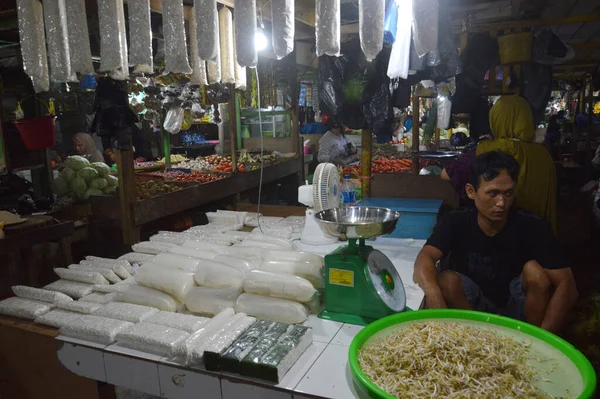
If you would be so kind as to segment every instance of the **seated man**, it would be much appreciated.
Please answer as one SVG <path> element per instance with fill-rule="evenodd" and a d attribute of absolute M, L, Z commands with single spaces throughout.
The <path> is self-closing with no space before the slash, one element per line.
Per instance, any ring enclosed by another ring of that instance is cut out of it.
<path fill-rule="evenodd" d="M 561 257 L 553 232 L 545 221 L 533 215 L 513 209 L 516 185 L 520 167 L 511 155 L 498 151 L 494 151 L 477 156 L 471 165 L 471 177 L 466 189 L 468 197 L 474 201 L 476 209 L 453 212 L 443 218 L 419 254 L 415 263 L 414 280 L 424 290 L 427 308 L 451 308 L 475 310 L 499 314 L 526 321 L 552 332 L 558 332 L 564 324 L 578 297 L 578 293 L 571 270 Z M 449 255 L 450 270 L 438 273 L 436 262 Z"/>

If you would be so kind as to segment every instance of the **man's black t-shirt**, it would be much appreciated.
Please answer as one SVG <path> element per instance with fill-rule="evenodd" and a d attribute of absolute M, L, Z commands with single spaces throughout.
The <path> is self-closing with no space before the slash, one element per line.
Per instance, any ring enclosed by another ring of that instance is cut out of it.
<path fill-rule="evenodd" d="M 477 219 L 478 213 L 476 209 L 454 212 L 444 217 L 438 224 L 426 244 L 439 249 L 445 256 L 450 255 L 451 269 L 465 275 L 477 283 L 485 296 L 500 308 L 505 308 L 509 297 L 509 283 L 522 272 L 523 267 L 528 261 L 535 260 L 545 269 L 558 269 L 566 267 L 553 233 L 545 221 L 531 214 L 519 211 L 511 212 L 506 225 L 502 231 L 492 237 L 485 235 L 479 226 Z"/>

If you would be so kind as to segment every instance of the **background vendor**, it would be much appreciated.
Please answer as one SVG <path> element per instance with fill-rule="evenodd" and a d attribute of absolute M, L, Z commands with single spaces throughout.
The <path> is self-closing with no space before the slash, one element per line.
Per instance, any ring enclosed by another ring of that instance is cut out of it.
<path fill-rule="evenodd" d="M 75 155 L 79 155 L 84 157 L 90 162 L 104 162 L 104 158 L 102 154 L 96 147 L 93 139 L 91 135 L 87 133 L 78 133 L 74 135 L 72 143 L 73 145 L 73 151 Z"/>
<path fill-rule="evenodd" d="M 475 202 L 475 209 L 460 211 L 449 214 L 437 225 L 434 232 L 420 252 L 415 263 L 414 280 L 424 290 L 427 308 L 451 308 L 484 311 L 523 320 L 552 332 L 558 332 L 564 325 L 579 296 L 571 270 L 562 258 L 554 235 L 548 223 L 539 217 L 513 208 L 520 166 L 512 156 L 500 151 L 491 151 L 478 156 L 471 165 L 471 178 L 466 187 L 467 196 Z M 449 254 L 449 270 L 439 272 L 435 264 Z"/>
<path fill-rule="evenodd" d="M 356 146 L 346 137 L 343 131 L 343 125 L 337 121 L 330 121 L 327 125 L 327 131 L 319 141 L 318 161 L 321 163 L 332 163 L 338 166 L 348 165 L 359 160 L 359 158 Z"/>

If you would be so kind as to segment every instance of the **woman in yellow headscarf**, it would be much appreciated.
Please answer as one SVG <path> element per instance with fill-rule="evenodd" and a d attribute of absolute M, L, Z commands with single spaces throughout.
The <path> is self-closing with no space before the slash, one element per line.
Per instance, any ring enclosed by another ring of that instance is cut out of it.
<path fill-rule="evenodd" d="M 519 208 L 532 213 L 546 220 L 556 234 L 556 172 L 554 162 L 547 149 L 540 144 L 533 143 L 535 136 L 535 128 L 530 106 L 524 98 L 517 96 L 504 96 L 499 99 L 490 111 L 490 127 L 495 139 L 486 141 L 480 143 L 477 149 L 477 155 L 495 150 L 499 150 L 510 154 L 517 160 L 521 167 L 516 190 L 516 200 Z"/>

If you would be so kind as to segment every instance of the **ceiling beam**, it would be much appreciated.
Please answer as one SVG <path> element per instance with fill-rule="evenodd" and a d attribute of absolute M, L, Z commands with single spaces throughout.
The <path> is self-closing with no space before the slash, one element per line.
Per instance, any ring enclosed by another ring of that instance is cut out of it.
<path fill-rule="evenodd" d="M 517 20 L 495 23 L 472 24 L 467 30 L 472 33 L 476 32 L 499 31 L 528 28 L 541 26 L 564 25 L 577 23 L 600 22 L 600 13 L 593 13 L 591 14 L 587 14 L 546 19 L 530 20 Z M 453 29 L 455 33 L 460 33 L 462 28 L 461 26 L 454 26 Z"/>

